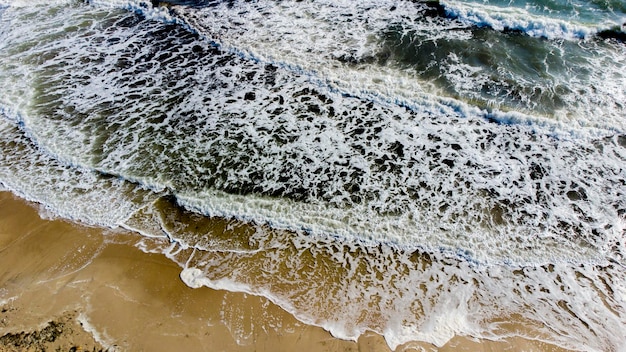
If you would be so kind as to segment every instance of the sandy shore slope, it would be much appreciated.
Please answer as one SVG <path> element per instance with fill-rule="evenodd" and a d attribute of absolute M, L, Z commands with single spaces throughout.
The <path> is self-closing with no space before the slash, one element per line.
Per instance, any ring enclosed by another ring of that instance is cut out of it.
<path fill-rule="evenodd" d="M 158 239 L 145 239 L 134 233 L 87 227 L 62 220 L 47 220 L 40 217 L 37 206 L 24 201 L 7 192 L 0 192 L 0 351 L 339 351 L 390 351 L 383 338 L 375 333 L 364 334 L 357 342 L 336 339 L 323 329 L 303 324 L 286 312 L 266 299 L 245 294 L 212 290 L 207 288 L 193 289 L 185 286 L 179 278 L 180 268 L 161 254 L 143 253 L 137 244 L 159 247 Z M 411 343 L 399 347 L 397 351 L 558 351 L 556 347 L 539 342 L 513 337 L 505 341 L 485 341 L 456 337 L 440 349 L 426 343 Z"/>

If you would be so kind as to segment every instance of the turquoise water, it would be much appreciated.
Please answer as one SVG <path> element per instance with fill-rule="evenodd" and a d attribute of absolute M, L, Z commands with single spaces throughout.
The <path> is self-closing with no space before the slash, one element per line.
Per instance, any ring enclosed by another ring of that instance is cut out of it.
<path fill-rule="evenodd" d="M 411 339 L 442 344 L 455 334 L 493 338 L 506 337 L 495 322 L 503 316 L 519 316 L 534 323 L 540 339 L 577 350 L 617 350 L 623 343 L 625 321 L 626 135 L 626 45 L 620 41 L 625 6 L 619 2 L 575 3 L 412 2 L 381 1 L 249 2 L 208 1 L 178 5 L 110 1 L 41 3 L 12 1 L 0 4 L 0 71 L 1 185 L 25 198 L 42 203 L 52 214 L 99 226 L 131 228 L 143 235 L 169 238 L 173 247 L 166 254 L 183 266 L 182 278 L 189 284 L 247 292 L 267 297 L 307 323 L 323 326 L 337 336 L 354 339 L 368 329 L 383 334 L 392 348 Z M 229 229 L 192 231 L 188 213 L 195 219 L 217 218 L 251 226 L 244 235 Z M 315 276 L 301 267 L 328 273 Z"/>

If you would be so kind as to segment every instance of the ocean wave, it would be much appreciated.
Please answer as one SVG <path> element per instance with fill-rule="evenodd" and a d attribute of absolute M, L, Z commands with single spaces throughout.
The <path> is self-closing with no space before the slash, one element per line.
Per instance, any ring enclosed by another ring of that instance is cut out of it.
<path fill-rule="evenodd" d="M 478 27 L 488 27 L 498 31 L 518 31 L 534 37 L 540 37 L 550 39 L 565 39 L 569 40 L 588 39 L 597 35 L 603 37 L 610 33 L 615 33 L 611 28 L 620 28 L 621 23 L 606 21 L 599 23 L 580 21 L 575 18 L 569 19 L 562 19 L 547 15 L 535 14 L 523 8 L 513 7 L 503 7 L 485 4 L 445 0 L 440 2 L 444 9 L 447 16 Z"/>
<path fill-rule="evenodd" d="M 28 138 L 3 116 L 0 119 L 0 131 L 2 135 L 0 139 L 0 183 L 4 190 L 9 190 L 23 198 L 42 205 L 47 217 L 62 217 L 87 224 L 113 228 L 119 226 L 140 208 L 158 197 L 153 193 L 120 179 L 108 177 L 95 171 L 76 166 L 65 165 L 34 146 Z"/>
<path fill-rule="evenodd" d="M 404 3 L 373 8 L 366 1 L 357 8 L 342 3 L 324 4 L 316 3 L 315 10 L 306 5 L 276 7 L 271 1 L 246 6 L 246 10 L 239 15 L 222 4 L 212 6 L 210 10 L 177 8 L 175 12 L 194 32 L 225 50 L 248 59 L 267 63 L 307 76 L 319 84 L 346 94 L 386 104 L 399 104 L 406 107 L 422 109 L 433 102 L 439 106 L 450 105 L 454 110 L 463 105 L 479 105 L 482 111 L 474 112 L 492 121 L 534 123 L 546 126 L 552 124 L 554 132 L 602 134 L 602 130 L 624 131 L 622 104 L 613 104 L 624 99 L 624 92 L 618 88 L 624 78 L 617 65 L 608 64 L 603 58 L 587 57 L 585 50 L 595 50 L 592 45 L 582 51 L 573 44 L 566 48 L 585 58 L 570 57 L 563 46 L 533 41 L 523 43 L 525 51 L 497 37 L 485 37 L 470 26 L 439 18 L 436 14 L 442 11 L 440 5 Z M 608 60 L 624 61 L 623 49 L 602 57 Z M 320 28 L 329 33 L 327 39 L 320 41 L 316 34 Z M 475 67 L 475 57 L 492 64 Z M 350 33 L 336 32 L 345 26 L 353 27 Z M 515 50 L 520 50 L 520 55 L 533 55 L 526 60 L 522 57 L 515 57 Z M 284 25 L 297 20 L 299 30 L 294 32 L 293 25 Z M 569 66 L 586 67 L 570 72 Z M 605 82 L 608 86 L 596 85 L 595 81 Z M 434 15 L 434 20 L 424 19 Z M 583 95 L 574 92 L 587 91 Z M 606 111 L 598 111 L 599 105 Z"/>
<path fill-rule="evenodd" d="M 606 29 L 599 31 L 598 30 L 597 36 L 604 39 L 614 39 L 621 42 L 626 42 L 626 23 L 620 27 L 615 27 L 610 29 Z"/>
<path fill-rule="evenodd" d="M 110 0 L 93 0 L 92 5 L 123 8 L 137 12 L 149 19 L 179 25 L 200 36 L 219 49 L 250 60 L 271 64 L 307 77 L 318 84 L 351 96 L 365 98 L 382 104 L 395 104 L 420 109 L 434 101 L 439 105 L 450 105 L 455 110 L 461 105 L 479 105 L 482 111 L 476 112 L 491 121 L 549 126 L 555 134 L 563 133 L 603 135 L 626 130 L 622 119 L 623 107 L 619 102 L 624 99 L 624 91 L 619 89 L 622 73 L 601 69 L 620 65 L 608 65 L 601 59 L 591 57 L 573 64 L 568 57 L 553 54 L 564 52 L 563 47 L 529 43 L 528 52 L 538 51 L 536 56 L 519 66 L 517 57 L 507 61 L 508 54 L 488 53 L 495 44 L 479 38 L 472 27 L 442 18 L 424 21 L 424 17 L 442 17 L 450 5 L 435 3 L 388 3 L 373 8 L 369 2 L 360 3 L 356 10 L 352 5 L 341 3 L 308 5 L 299 3 L 295 6 L 280 4 L 281 9 L 271 1 L 247 4 L 244 12 L 233 12 L 227 4 L 218 2 L 204 2 L 195 6 L 162 6 L 142 1 Z M 448 46 L 460 41 L 474 43 L 473 48 L 484 46 L 485 53 L 473 53 L 481 56 L 492 55 L 493 66 L 480 69 L 468 64 L 465 52 L 449 51 Z M 423 64 L 397 56 L 419 50 L 421 54 L 412 56 L 426 58 Z M 623 62 L 623 53 L 617 52 L 604 58 Z M 316 34 L 322 27 L 329 37 L 321 43 Z M 351 33 L 334 33 L 345 25 L 351 25 Z M 568 67 L 584 65 L 585 69 L 570 73 Z M 588 80 L 605 82 L 610 85 L 586 84 Z M 292 21 L 298 21 L 299 31 L 292 31 Z M 392 67 L 395 60 L 408 67 Z M 427 61 L 433 56 L 439 64 Z M 497 49 L 507 51 L 515 48 L 504 47 Z M 434 67 L 432 74 L 423 71 Z M 368 21 L 361 23 L 365 15 Z M 514 13 L 524 10 L 509 10 Z M 413 75 L 410 70 L 420 72 Z M 576 92 L 587 91 L 582 95 Z"/>
<path fill-rule="evenodd" d="M 34 7 L 44 5 L 63 5 L 72 3 L 76 0 L 53 0 L 49 1 L 45 0 L 0 0 L 0 8 L 7 7 Z"/>
<path fill-rule="evenodd" d="M 71 31 L 90 34 L 69 36 L 62 26 L 55 42 L 40 44 L 34 32 L 34 45 L 18 55 L 21 65 L 8 65 L 5 74 L 32 85 L 37 93 L 20 122 L 25 133 L 43 152 L 67 164 L 121 178 L 153 190 L 166 190 L 191 209 L 212 216 L 238 217 L 247 221 L 259 221 L 279 228 L 383 242 L 450 252 L 485 263 L 563 261 L 597 261 L 606 256 L 619 257 L 620 213 L 624 208 L 619 178 L 623 136 L 611 130 L 595 136 L 588 127 L 579 128 L 580 135 L 564 133 L 557 123 L 543 125 L 520 113 L 483 110 L 454 99 L 434 98 L 431 93 L 409 103 L 365 92 L 350 94 L 314 77 L 312 70 L 300 71 L 222 49 L 179 24 L 144 20 L 141 16 L 108 10 L 99 15 L 104 26 L 99 28 L 70 26 Z M 21 95 L 19 88 L 5 81 L 7 97 Z M 43 18 L 37 22 L 49 38 L 56 38 Z M 579 168 L 579 174 L 571 175 L 571 168 Z M 40 57 L 50 58 L 41 66 Z"/>
<path fill-rule="evenodd" d="M 622 117 L 620 49 L 600 49 L 600 58 L 581 50 L 577 70 L 590 72 L 569 81 L 578 103 L 597 113 L 560 121 L 470 103 L 471 99 L 438 96 L 397 63 L 381 62 L 377 29 L 389 29 L 387 13 L 397 12 L 399 21 L 414 8 L 408 1 L 391 9 L 357 8 L 349 2 L 332 4 L 320 11 L 316 4 L 258 2 L 229 12 L 218 4 L 213 17 L 199 9 L 153 9 L 150 3 L 139 4 L 129 12 L 105 6 L 54 7 L 55 11 L 23 8 L 2 14 L 0 72 L 2 118 L 0 122 L 0 179 L 3 186 L 42 204 L 61 216 L 103 226 L 118 226 L 165 239 L 158 250 L 182 266 L 181 278 L 191 287 L 205 286 L 265 296 L 307 323 L 322 326 L 341 338 L 356 339 L 366 330 L 381 333 L 392 348 L 415 339 L 442 345 L 456 334 L 496 339 L 510 334 L 504 325 L 517 316 L 529 327 L 528 338 L 549 341 L 570 349 L 613 350 L 624 345 L 624 277 L 626 193 L 624 168 L 626 145 Z M 410 24 L 423 13 L 414 13 L 415 17 L 393 30 L 407 38 L 418 32 L 430 40 L 467 41 L 477 35 L 470 26 L 448 22 Z M 447 58 L 445 73 L 470 92 L 478 70 L 460 56 Z M 354 23 L 354 33 L 332 32 L 338 24 Z M 328 30 L 334 42 L 309 36 L 321 29 Z M 298 33 L 287 32 L 285 17 L 297 22 Z M 449 33 L 432 29 L 455 27 Z M 550 45 L 549 50 L 574 50 Z"/>

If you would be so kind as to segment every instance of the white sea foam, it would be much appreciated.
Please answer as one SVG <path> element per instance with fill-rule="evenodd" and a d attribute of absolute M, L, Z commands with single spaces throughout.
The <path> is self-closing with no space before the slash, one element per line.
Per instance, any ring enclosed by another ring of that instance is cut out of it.
<path fill-rule="evenodd" d="M 445 225 L 432 220 L 420 218 L 417 209 L 410 216 L 380 216 L 366 207 L 357 207 L 347 210 L 338 209 L 321 204 L 308 204 L 284 200 L 250 196 L 239 196 L 226 194 L 222 192 L 196 194 L 192 197 L 182 194 L 177 195 L 181 204 L 189 209 L 211 216 L 235 218 L 245 221 L 256 221 L 268 224 L 274 228 L 289 230 L 305 229 L 310 235 L 326 237 L 338 236 L 344 240 L 350 239 L 371 243 L 386 242 L 393 246 L 445 253 L 452 256 L 462 256 L 472 260 L 490 264 L 515 263 L 551 263 L 563 261 L 601 261 L 606 252 L 602 249 L 576 245 L 548 235 L 542 239 L 538 247 L 533 248 L 532 242 L 522 242 L 519 246 L 509 241 L 504 247 L 502 241 L 505 234 L 497 234 L 487 230 L 470 231 L 466 226 L 453 226 L 444 230 Z M 523 234 L 520 229 L 506 228 L 503 232 Z M 624 229 L 615 229 L 616 236 Z M 203 250 L 209 249 L 197 244 Z M 462 238 L 462 244 L 457 241 Z"/>
<path fill-rule="evenodd" d="M 448 15 L 465 23 L 469 23 L 473 25 L 489 27 L 499 31 L 508 30 L 519 30 L 531 36 L 542 37 L 550 39 L 563 39 L 574 40 L 587 38 L 597 32 L 599 29 L 592 24 L 591 25 L 571 20 L 557 19 L 552 17 L 537 15 L 531 13 L 525 9 L 512 6 L 508 7 L 503 7 L 472 2 L 468 3 L 457 1 L 444 1 L 440 2 L 445 8 Z M 612 24 L 605 24 L 608 28 Z M 620 25 L 617 23 L 613 23 L 612 25 Z"/>
<path fill-rule="evenodd" d="M 409 68 L 398 69 L 392 65 L 369 65 L 364 63 L 383 59 L 387 54 L 384 48 L 384 33 L 398 30 L 407 41 L 435 43 L 449 41 L 468 40 L 473 38 L 472 27 L 458 20 L 424 17 L 424 4 L 405 2 L 346 2 L 340 1 L 290 4 L 261 1 L 247 4 L 233 12 L 225 3 L 203 9 L 178 7 L 175 12 L 195 31 L 218 44 L 223 48 L 252 59 L 274 63 L 281 67 L 315 76 L 320 82 L 345 93 L 358 96 L 368 96 L 372 99 L 423 108 L 430 103 L 447 104 L 452 100 L 440 97 L 446 94 Z M 498 74 L 505 77 L 494 80 L 494 73 L 480 70 L 470 65 L 457 65 L 453 59 L 455 54 L 431 65 L 441 65 L 451 84 L 457 86 L 457 92 L 470 99 L 480 98 L 480 92 L 486 87 L 501 87 L 502 97 L 490 97 L 490 104 L 508 106 L 501 99 L 519 94 L 516 90 L 524 87 L 529 93 L 521 92 L 519 107 L 528 109 L 529 113 L 509 118 L 507 114 L 500 112 L 504 121 L 515 121 L 522 123 L 557 124 L 556 130 L 563 129 L 590 132 L 589 128 L 598 128 L 594 133 L 607 129 L 626 131 L 626 126 L 623 120 L 624 108 L 620 102 L 624 99 L 624 89 L 615 89 L 626 83 L 620 64 L 614 65 L 610 61 L 624 61 L 625 50 L 620 46 L 613 52 L 578 63 L 586 68 L 571 64 L 566 56 L 552 64 L 572 69 L 560 74 L 558 67 L 550 67 L 548 62 L 544 63 L 546 72 L 540 75 L 552 77 L 544 82 L 536 83 L 503 67 L 497 67 Z M 565 100 L 569 103 L 559 111 L 551 113 L 535 112 L 537 93 L 543 91 L 546 96 Z M 555 43 L 547 47 L 546 59 L 563 55 L 561 45 Z M 488 5 L 464 4 L 447 4 L 448 8 L 475 9 Z M 545 18 L 546 24 L 557 28 L 569 26 L 556 20 Z M 520 21 L 529 19 L 528 15 L 520 15 L 518 10 L 511 10 Z M 612 86 L 594 85 L 589 88 L 588 82 L 608 82 Z M 560 86 L 570 88 L 569 92 L 551 92 Z M 466 91 L 459 86 L 464 81 L 472 88 Z M 513 80 L 522 87 L 510 86 L 505 80 Z M 584 29 L 569 29 L 559 35 L 570 35 L 567 31 L 576 32 Z M 586 90 L 582 97 L 589 101 L 580 101 L 579 90 Z M 589 72 L 591 77 L 585 76 L 582 72 Z"/>
<path fill-rule="evenodd" d="M 156 190 L 167 189 L 179 198 L 182 204 L 201 213 L 265 222 L 278 228 L 308 231 L 313 234 L 336 235 L 458 254 L 483 262 L 541 263 L 559 261 L 601 261 L 605 255 L 622 256 L 621 249 L 611 249 L 623 231 L 618 220 L 623 201 L 619 182 L 623 150 L 620 137 L 597 139 L 584 127 L 572 138 L 555 123 L 525 125 L 528 116 L 517 112 L 487 112 L 452 99 L 413 99 L 410 108 L 357 95 L 348 95 L 311 77 L 313 70 L 295 71 L 218 50 L 175 26 L 163 33 L 158 22 L 139 22 L 135 27 L 111 26 L 96 32 L 87 26 L 90 36 L 65 36 L 24 53 L 26 58 L 55 53 L 41 70 L 39 84 L 46 85 L 46 94 L 21 119 L 22 129 L 43 151 L 66 164 L 115 175 Z M 488 123 L 483 116 L 517 124 L 510 126 Z M 87 58 L 81 69 L 91 71 L 89 77 L 71 66 Z M 39 110 L 51 112 L 55 118 L 40 115 Z M 595 171 L 616 177 L 595 177 Z M 581 168 L 580 174 L 571 175 L 571 168 Z M 109 40 L 113 45 L 93 46 Z M 161 88 L 173 82 L 171 91 Z M 105 12 L 102 18 L 118 16 Z M 167 60 L 159 59 L 161 49 Z M 262 196 L 275 193 L 284 197 Z M 232 195 L 231 189 L 244 195 Z"/>
<path fill-rule="evenodd" d="M 75 0 L 0 0 L 0 8 L 3 7 L 35 7 L 45 5 L 63 5 L 72 3 Z"/>
<path fill-rule="evenodd" d="M 312 80 L 346 94 L 365 97 L 383 103 L 393 103 L 422 108 L 431 103 L 456 106 L 463 103 L 441 96 L 446 94 L 415 72 L 386 65 L 368 65 L 363 63 L 379 60 L 385 57 L 383 34 L 388 31 L 403 31 L 405 36 L 416 42 L 425 41 L 467 40 L 472 38 L 472 27 L 459 20 L 453 21 L 441 18 L 424 17 L 425 5 L 417 3 L 391 1 L 387 2 L 324 2 L 288 4 L 269 1 L 240 4 L 234 11 L 225 3 L 213 4 L 205 9 L 174 6 L 174 12 L 142 1 L 103 1 L 93 2 L 100 6 L 115 6 L 134 10 L 153 20 L 181 25 L 197 33 L 225 50 L 252 60 L 275 64 L 279 67 L 307 76 Z M 541 74 L 552 78 L 543 83 L 525 82 L 524 76 L 500 72 L 508 81 L 510 76 L 528 92 L 515 92 L 521 88 L 493 78 L 493 74 L 468 65 L 455 63 L 454 53 L 437 64 L 442 66 L 443 73 L 466 99 L 480 99 L 485 86 L 493 87 L 501 96 L 490 97 L 489 105 L 497 107 L 491 117 L 502 118 L 502 122 L 554 124 L 552 130 L 598 135 L 606 134 L 606 130 L 626 131 L 626 124 L 622 118 L 625 107 L 620 103 L 625 97 L 624 89 L 619 89 L 626 81 L 619 62 L 625 60 L 624 49 L 620 46 L 613 52 L 572 65 L 565 56 L 561 62 L 551 63 L 569 69 L 562 73 L 545 61 L 546 72 Z M 567 105 L 552 112 L 535 112 L 538 91 L 548 98 L 563 99 Z M 506 98 L 521 93 L 516 107 L 529 109 L 527 113 L 504 113 L 496 109 L 507 106 Z M 444 5 L 451 11 L 463 11 L 454 9 L 474 9 L 486 6 L 484 13 L 500 13 L 486 5 L 450 3 Z M 513 18 L 527 21 L 530 15 L 519 15 L 525 10 L 512 8 L 508 10 Z M 555 43 L 546 56 L 559 56 L 562 49 Z M 556 27 L 568 27 L 557 20 L 545 18 L 545 22 Z M 609 85 L 588 85 L 588 81 L 609 83 Z M 559 87 L 569 87 L 567 92 L 558 91 Z M 338 30 L 350 26 L 350 31 Z"/>
<path fill-rule="evenodd" d="M 24 135 L 4 118 L 0 118 L 0 129 L 1 133 L 0 144 L 2 148 L 0 154 L 0 183 L 5 188 L 28 200 L 40 203 L 48 210 L 50 215 L 71 219 L 89 224 L 107 227 L 116 227 L 138 210 L 142 203 L 154 199 L 156 195 L 119 179 L 104 179 L 94 171 L 65 165 L 37 150 Z"/>
<path fill-rule="evenodd" d="M 580 97 L 563 106 L 567 112 L 599 108 L 586 124 L 577 113 L 564 120 L 476 107 L 461 99 L 434 96 L 437 89 L 394 66 L 367 61 L 380 49 L 372 37 L 387 17 L 385 11 L 338 2 L 316 10 L 317 4 L 259 2 L 245 5 L 245 16 L 220 5 L 197 12 L 180 8 L 177 21 L 150 21 L 115 10 L 83 6 L 42 13 L 27 8 L 2 17 L 1 38 L 8 38 L 0 54 L 4 111 L 0 178 L 5 186 L 45 204 L 62 216 L 105 226 L 125 226 L 155 237 L 167 236 L 172 242 L 162 251 L 185 268 L 180 277 L 192 287 L 203 286 L 264 295 L 307 323 L 323 326 L 337 336 L 354 340 L 367 329 L 383 334 L 392 348 L 415 338 L 441 345 L 456 334 L 498 338 L 498 318 L 517 315 L 536 323 L 532 332 L 562 347 L 608 350 L 624 345 L 624 294 L 624 269 L 617 265 L 624 257 L 624 169 L 626 138 L 615 131 L 625 131 L 619 99 L 623 98 L 621 65 L 608 61 L 624 49 L 593 47 L 585 52 L 590 81 L 581 76 L 572 81 Z M 179 204 L 195 212 L 244 220 L 252 225 L 245 236 L 226 228 L 228 236 L 195 233 L 168 215 L 159 214 L 152 203 L 156 195 L 127 181 L 175 196 Z M 457 90 L 472 91 L 478 70 L 458 57 L 458 65 L 443 73 L 464 78 Z M 356 23 L 353 32 L 337 33 L 337 14 L 348 14 Z M 314 40 L 315 30 L 329 31 L 328 37 L 351 46 L 338 53 L 324 36 Z M 457 31 L 432 31 L 469 40 L 474 34 L 456 21 Z M 402 3 L 396 7 L 398 21 L 416 5 Z M 179 20 L 200 33 L 198 38 L 176 24 Z M 288 26 L 302 28 L 304 36 L 288 33 Z M 24 27 L 6 27 L 19 19 Z M 246 31 L 257 36 L 238 36 Z"/>
<path fill-rule="evenodd" d="M 449 261 L 436 255 L 426 262 L 412 259 L 412 254 L 379 246 L 373 247 L 301 237 L 296 241 L 272 237 L 271 242 L 261 243 L 262 251 L 255 253 L 253 262 L 247 254 L 222 250 L 170 256 L 182 265 L 181 279 L 191 287 L 203 286 L 264 296 L 293 314 L 305 323 L 322 326 L 338 337 L 355 340 L 366 330 L 382 333 L 391 349 L 412 340 L 426 341 L 441 347 L 457 334 L 493 339 L 516 336 L 548 342 L 566 348 L 598 351 L 616 348 L 625 342 L 620 332 L 625 322 L 618 312 L 623 310 L 623 301 L 611 294 L 611 290 L 619 286 L 625 274 L 618 268 L 562 264 L 512 269 L 500 266 L 476 267 L 460 261 Z M 516 334 L 503 332 L 499 320 L 517 314 L 536 322 Z M 307 288 L 302 290 L 302 282 L 291 274 L 306 269 Z M 327 265 L 333 267 L 332 274 L 323 269 Z M 323 257 L 332 253 L 332 259 L 330 263 Z M 282 267 L 280 271 L 270 270 L 277 266 Z"/>
<path fill-rule="evenodd" d="M 444 345 L 452 336 L 459 334 L 492 339 L 519 336 L 533 340 L 545 341 L 565 348 L 597 351 L 614 349 L 625 342 L 619 331 L 625 322 L 618 312 L 623 311 L 624 301 L 610 292 L 620 286 L 625 274 L 619 267 L 596 267 L 589 265 L 550 264 L 542 267 L 474 266 L 462 261 L 448 260 L 435 255 L 423 262 L 409 252 L 398 251 L 383 245 L 365 245 L 349 241 L 340 242 L 318 238 L 282 236 L 278 232 L 271 235 L 262 231 L 253 241 L 260 250 L 253 253 L 229 250 L 217 243 L 209 251 L 195 251 L 191 254 L 173 246 L 165 253 L 182 266 L 181 279 L 191 287 L 207 287 L 264 296 L 293 314 L 303 322 L 324 327 L 337 337 L 355 340 L 367 329 L 384 335 L 391 349 L 412 340 L 428 341 L 438 346 Z M 499 320 L 516 314 L 539 323 L 527 325 L 528 332 L 503 332 Z M 302 277 L 292 274 L 306 270 L 306 289 L 302 287 Z M 330 272 L 325 270 L 326 265 L 334 269 Z"/>
<path fill-rule="evenodd" d="M 407 320 L 401 322 L 402 316 L 391 317 L 389 324 L 382 333 L 391 349 L 395 350 L 398 346 L 411 340 L 426 341 L 440 347 L 444 345 L 459 332 L 468 333 L 472 330 L 466 320 L 466 313 L 462 307 L 455 307 L 460 309 L 451 309 L 455 303 L 448 300 L 442 303 L 430 318 L 424 324 L 407 324 Z M 235 292 L 241 292 L 264 297 L 286 310 L 295 314 L 298 319 L 307 324 L 320 326 L 338 338 L 356 341 L 369 327 L 356 324 L 348 329 L 343 319 L 336 322 L 331 320 L 321 321 L 314 316 L 308 316 L 296 307 L 293 307 L 290 301 L 263 287 L 249 285 L 227 278 L 212 280 L 207 278 L 203 270 L 196 268 L 184 268 L 180 274 L 181 280 L 191 288 L 207 287 L 217 290 L 225 290 Z M 343 303 L 354 306 L 348 302 Z"/>
<path fill-rule="evenodd" d="M 109 351 L 115 352 L 119 351 L 119 347 L 112 338 L 107 335 L 106 331 L 102 332 L 97 330 L 91 323 L 85 312 L 81 312 L 76 319 L 80 324 L 83 329 L 90 334 L 95 340 Z"/>

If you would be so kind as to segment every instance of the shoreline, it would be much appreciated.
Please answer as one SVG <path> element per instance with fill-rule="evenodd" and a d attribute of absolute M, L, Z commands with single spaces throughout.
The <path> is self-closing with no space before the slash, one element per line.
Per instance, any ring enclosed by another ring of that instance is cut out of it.
<path fill-rule="evenodd" d="M 362 335 L 356 342 L 338 339 L 322 328 L 305 324 L 267 299 L 243 293 L 215 290 L 204 287 L 194 289 L 185 285 L 180 278 L 181 268 L 162 254 L 144 252 L 137 246 L 152 242 L 157 248 L 164 239 L 147 238 L 122 229 L 114 230 L 89 227 L 60 219 L 41 219 L 36 204 L 27 202 L 3 190 L 0 194 L 0 312 L 0 351 L 58 350 L 63 351 L 166 351 L 175 350 L 198 351 L 346 351 L 391 351 L 383 337 L 372 332 Z M 412 342 L 399 346 L 395 351 L 474 351 L 487 350 L 562 351 L 556 346 L 515 336 L 497 341 L 456 336 L 440 348 L 424 342 Z"/>

